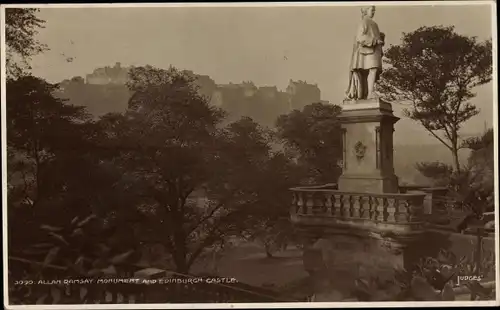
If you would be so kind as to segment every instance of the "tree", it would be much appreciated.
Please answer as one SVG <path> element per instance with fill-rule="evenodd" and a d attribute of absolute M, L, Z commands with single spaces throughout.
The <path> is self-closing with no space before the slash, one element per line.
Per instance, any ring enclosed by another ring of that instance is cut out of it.
<path fill-rule="evenodd" d="M 494 142 L 493 129 L 489 129 L 480 136 L 466 140 L 464 145 L 472 150 L 469 156 L 468 161 L 463 170 L 458 175 L 453 177 L 452 182 L 457 187 L 456 196 L 455 198 L 480 217 L 485 212 L 494 211 L 494 164 L 495 160 L 494 155 Z"/>
<path fill-rule="evenodd" d="M 289 189 L 297 185 L 303 177 L 303 170 L 294 163 L 293 160 L 281 151 L 278 151 L 271 154 L 269 158 L 261 164 L 261 170 L 254 187 L 255 191 L 259 198 L 259 202 L 252 208 L 252 213 L 248 216 L 246 235 L 249 240 L 256 241 L 264 246 L 264 250 L 267 257 L 272 257 L 275 251 L 286 249 L 287 244 L 296 243 L 296 235 L 289 217 L 290 195 Z"/>
<path fill-rule="evenodd" d="M 476 94 L 472 91 L 475 87 L 489 82 L 492 78 L 492 47 L 491 40 L 481 42 L 475 37 L 468 37 L 456 33 L 453 27 L 434 26 L 432 27 L 421 27 L 410 33 L 403 34 L 402 43 L 391 47 L 385 52 L 385 60 L 389 67 L 381 74 L 381 81 L 379 88 L 386 98 L 390 100 L 399 100 L 410 103 L 411 108 L 406 110 L 406 115 L 412 119 L 421 123 L 424 128 L 450 150 L 453 158 L 453 169 L 459 172 L 461 167 L 458 156 L 458 150 L 464 147 L 461 143 L 459 134 L 462 124 L 480 112 L 470 101 Z"/>
<path fill-rule="evenodd" d="M 421 162 L 416 164 L 416 169 L 424 176 L 434 181 L 434 186 L 448 186 L 451 178 L 453 174 L 453 169 L 450 165 L 437 161 L 433 162 Z"/>
<path fill-rule="evenodd" d="M 6 52 L 6 68 L 8 77 L 16 77 L 21 75 L 25 69 L 30 69 L 28 62 L 31 56 L 35 55 L 47 49 L 46 45 L 42 44 L 35 39 L 35 35 L 38 33 L 38 29 L 43 28 L 45 22 L 35 16 L 39 9 L 25 8 L 7 8 L 5 11 L 5 28 Z"/>
<path fill-rule="evenodd" d="M 225 127 L 221 125 L 225 115 L 222 111 L 209 105 L 206 98 L 198 93 L 192 77 L 172 67 L 166 70 L 146 66 L 132 69 L 128 86 L 133 93 L 126 114 L 105 115 L 99 123 L 106 135 L 105 144 L 113 158 L 114 164 L 120 166 L 124 174 L 123 179 L 129 191 L 142 199 L 136 206 L 148 218 L 143 224 L 140 233 L 144 239 L 152 243 L 162 243 L 171 255 L 177 272 L 188 273 L 195 262 L 213 248 L 223 245 L 230 236 L 242 234 L 252 220 L 252 215 L 262 202 L 266 188 L 264 169 L 270 157 L 269 134 L 249 118 L 244 118 Z"/>
<path fill-rule="evenodd" d="M 23 182 L 21 195 L 23 200 L 34 208 L 40 200 L 47 199 L 53 194 L 59 191 L 63 185 L 63 179 L 58 179 L 53 173 L 60 162 L 56 160 L 58 155 L 78 152 L 85 146 L 85 122 L 87 118 L 84 108 L 68 105 L 64 101 L 53 96 L 53 92 L 57 89 L 57 85 L 50 84 L 42 79 L 30 76 L 25 76 L 15 80 L 9 80 L 7 84 L 7 143 L 10 159 L 9 163 L 17 166 L 18 175 L 11 175 L 11 182 Z"/>
<path fill-rule="evenodd" d="M 87 272 L 95 268 L 102 269 L 109 266 L 107 259 L 126 252 L 131 256 L 137 248 L 132 234 L 125 233 L 130 229 L 130 219 L 138 218 L 135 214 L 124 214 L 123 209 L 118 216 L 113 216 L 113 211 L 131 202 L 130 196 L 117 181 L 121 171 L 110 169 L 96 144 L 99 137 L 96 125 L 89 121 L 84 108 L 66 104 L 64 100 L 54 97 L 57 86 L 36 77 L 26 75 L 7 81 L 7 137 L 9 173 L 8 178 L 8 217 L 9 271 L 15 278 L 22 279 L 25 275 L 28 279 L 81 276 L 91 276 Z M 22 288 L 14 287 L 10 293 L 24 301 L 47 297 L 47 290 L 43 289 L 24 295 Z M 53 286 L 50 291 L 58 290 Z"/>
<path fill-rule="evenodd" d="M 417 164 L 417 169 L 425 176 L 435 181 L 435 185 L 442 186 L 446 186 L 450 188 L 450 197 L 457 205 L 473 214 L 474 218 L 481 217 L 484 212 L 492 211 L 494 206 L 494 139 L 493 130 L 489 129 L 479 137 L 470 138 L 464 141 L 463 145 L 471 150 L 467 163 L 462 168 L 459 172 L 453 172 L 451 166 L 440 162 L 422 163 Z"/>
<path fill-rule="evenodd" d="M 9 193 L 9 215 L 18 216 L 23 220 L 31 219 L 35 232 L 42 223 L 57 226 L 68 224 L 76 216 L 83 218 L 92 214 L 97 214 L 104 218 L 112 205 L 111 196 L 115 199 L 126 196 L 123 192 L 119 196 L 113 190 L 121 173 L 104 162 L 105 157 L 97 146 L 99 136 L 98 129 L 90 120 L 84 108 L 70 105 L 53 95 L 58 86 L 49 83 L 42 79 L 31 76 L 24 76 L 7 82 L 7 137 L 9 173 L 8 177 Z M 22 234 L 9 233 L 9 238 L 29 237 L 24 226 L 11 221 L 9 227 L 25 230 Z M 27 243 L 17 240 L 12 246 L 21 248 Z"/>
<path fill-rule="evenodd" d="M 304 168 L 310 181 L 315 182 L 332 183 L 336 182 L 341 173 L 341 169 L 337 163 L 342 157 L 342 151 L 341 128 L 336 118 L 341 111 L 339 106 L 320 103 L 314 103 L 304 107 L 302 111 L 295 110 L 286 115 L 283 115 L 278 118 L 276 123 L 278 136 L 284 141 L 286 147 L 294 153 L 299 165 Z"/>

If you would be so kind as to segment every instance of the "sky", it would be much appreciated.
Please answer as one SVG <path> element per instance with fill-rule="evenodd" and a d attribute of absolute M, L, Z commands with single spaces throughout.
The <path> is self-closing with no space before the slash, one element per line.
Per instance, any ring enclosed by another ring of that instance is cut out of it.
<path fill-rule="evenodd" d="M 360 6 L 322 6 L 279 7 L 205 7 L 93 8 L 43 8 L 38 16 L 46 21 L 46 27 L 39 32 L 38 39 L 49 46 L 50 50 L 33 58 L 33 73 L 54 82 L 77 76 L 84 76 L 98 67 L 111 66 L 120 61 L 123 66 L 148 64 L 164 68 L 170 65 L 208 75 L 218 83 L 252 81 L 258 86 L 275 85 L 284 91 L 290 79 L 317 83 L 322 93 L 322 99 L 341 104 L 348 81 L 348 69 L 353 39 L 360 17 Z M 492 37 L 492 21 L 491 6 L 486 4 L 464 5 L 426 5 L 412 6 L 392 5 L 377 5 L 375 19 L 386 36 L 387 45 L 399 43 L 403 32 L 411 32 L 422 26 L 445 25 L 454 25 L 456 32 L 484 40 Z M 475 89 L 478 95 L 473 101 L 481 110 L 480 115 L 475 117 L 463 128 L 467 132 L 482 132 L 485 124 L 491 127 L 493 114 L 493 83 Z M 66 57 L 73 57 L 74 61 L 68 64 Z"/>

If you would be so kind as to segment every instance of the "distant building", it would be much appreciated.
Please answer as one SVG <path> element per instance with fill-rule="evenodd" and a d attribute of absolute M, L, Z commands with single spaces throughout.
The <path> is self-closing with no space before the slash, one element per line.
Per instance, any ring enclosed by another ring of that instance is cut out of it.
<path fill-rule="evenodd" d="M 195 78 L 196 79 L 194 83 L 195 84 L 199 87 L 199 93 L 209 98 L 209 100 L 212 96 L 217 86 L 214 80 L 209 77 L 211 76 L 205 75 L 199 75 L 190 70 L 183 70 L 183 73 L 190 76 Z"/>
<path fill-rule="evenodd" d="M 286 90 L 281 90 L 274 86 L 265 86 L 257 87 L 252 81 L 244 81 L 240 83 L 217 84 L 210 76 L 197 74 L 190 70 L 181 70 L 186 74 L 195 78 L 194 84 L 198 85 L 198 91 L 214 106 L 224 109 L 228 114 L 227 121 L 234 121 L 244 116 L 253 118 L 256 122 L 268 126 L 273 126 L 277 117 L 296 109 L 301 109 L 306 105 L 318 102 L 323 102 L 320 97 L 321 93 L 317 85 L 308 83 L 304 81 L 296 81 L 290 80 Z M 113 66 L 107 66 L 95 69 L 91 74 L 87 74 L 85 78 L 78 77 L 62 81 L 60 85 L 62 92 L 70 93 L 77 97 L 85 97 L 86 99 L 75 99 L 79 101 L 85 101 L 85 106 L 95 106 L 93 113 L 102 114 L 105 110 L 105 105 L 101 104 L 101 99 L 106 102 L 115 101 L 127 102 L 131 92 L 125 86 L 129 78 L 129 71 L 134 67 L 124 67 L 118 62 Z M 81 93 L 90 90 L 93 95 L 82 96 Z M 115 103 L 121 109 L 128 105 Z M 86 88 L 85 85 L 103 86 Z M 90 99 L 94 94 L 96 98 Z"/>
<path fill-rule="evenodd" d="M 254 83 L 250 81 L 245 81 L 241 83 L 217 84 L 207 75 L 198 75 L 188 69 L 182 72 L 196 77 L 196 83 L 199 87 L 199 92 L 210 100 L 211 104 L 215 106 L 239 110 L 242 112 L 249 109 L 249 102 L 254 99 L 263 100 L 269 104 L 273 101 L 279 101 L 280 106 L 284 99 L 288 105 L 287 110 L 300 109 L 309 104 L 316 102 L 321 102 L 320 95 L 321 94 L 317 84 L 310 84 L 304 81 L 296 81 L 290 80 L 289 84 L 285 92 L 278 90 L 276 86 L 270 86 L 256 87 Z M 108 66 L 96 69 L 90 74 L 86 75 L 85 84 L 104 85 L 125 85 L 128 80 L 129 67 L 122 67 L 119 61 L 112 67 Z M 228 106 L 234 106 L 240 104 L 246 105 L 242 110 L 235 107 L 231 108 Z M 64 88 L 71 81 L 64 80 L 61 86 Z M 71 84 L 76 83 L 72 79 Z"/>
<path fill-rule="evenodd" d="M 218 107 L 232 105 L 240 103 L 246 99 L 251 98 L 257 93 L 259 89 L 251 82 L 243 82 L 239 84 L 230 83 L 226 84 L 217 84 L 213 92 L 211 99 L 211 104 Z"/>
<path fill-rule="evenodd" d="M 128 74 L 130 69 L 129 67 L 122 67 L 121 63 L 117 62 L 113 67 L 105 66 L 107 67 L 99 68 L 95 69 L 92 74 L 87 74 L 85 81 L 87 84 L 100 85 L 125 85 L 129 78 Z M 208 97 L 212 96 L 217 86 L 214 80 L 213 80 L 207 75 L 196 75 L 193 71 L 187 70 L 183 70 L 183 73 L 197 78 L 195 83 L 199 88 L 200 93 Z"/>
<path fill-rule="evenodd" d="M 263 86 L 265 87 L 260 87 L 257 92 L 257 95 L 264 99 L 271 100 L 277 98 L 279 92 L 276 86 Z"/>
<path fill-rule="evenodd" d="M 291 80 L 285 92 L 279 91 L 276 86 L 267 86 L 257 87 L 251 82 L 243 82 L 239 84 L 232 83 L 226 84 L 218 84 L 212 96 L 212 104 L 219 107 L 229 104 L 236 104 L 235 100 L 257 96 L 258 98 L 266 100 L 281 100 L 285 97 L 288 102 L 289 110 L 300 109 L 309 104 L 317 102 L 328 103 L 320 99 L 321 93 L 317 84 L 309 84 L 303 81 L 295 81 Z"/>
<path fill-rule="evenodd" d="M 309 104 L 321 101 L 321 92 L 317 84 L 310 84 L 305 81 L 294 81 L 290 78 L 289 84 L 286 90 L 290 97 L 289 106 L 289 110 L 300 109 Z"/>
<path fill-rule="evenodd" d="M 220 89 L 215 89 L 213 93 L 212 94 L 210 103 L 214 106 L 217 107 L 221 107 L 224 101 L 224 95 L 222 90 Z"/>
<path fill-rule="evenodd" d="M 241 85 L 243 89 L 243 96 L 246 97 L 252 97 L 257 93 L 258 89 L 254 84 L 253 82 L 243 82 Z"/>
<path fill-rule="evenodd" d="M 86 79 L 86 83 L 89 84 L 107 85 L 110 84 L 123 85 L 127 82 L 128 78 L 128 72 L 129 68 L 121 67 L 121 63 L 117 62 L 113 67 L 105 66 L 107 67 L 99 68 L 95 69 L 92 74 L 87 74 Z"/>

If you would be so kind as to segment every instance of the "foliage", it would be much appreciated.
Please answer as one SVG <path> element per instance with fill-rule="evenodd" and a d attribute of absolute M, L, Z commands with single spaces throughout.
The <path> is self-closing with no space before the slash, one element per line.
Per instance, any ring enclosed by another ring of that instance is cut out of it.
<path fill-rule="evenodd" d="M 450 301 L 455 300 L 456 296 L 453 290 L 457 276 L 470 276 L 476 274 L 476 269 L 480 265 L 483 273 L 488 273 L 494 270 L 494 259 L 493 252 L 482 256 L 482 260 L 477 265 L 476 252 L 475 246 L 471 257 L 461 257 L 459 260 L 454 253 L 442 249 L 436 258 L 425 258 L 420 260 L 413 270 L 408 271 L 404 269 L 395 271 L 394 279 L 383 281 L 376 277 L 355 280 L 356 288 L 352 294 L 362 301 Z M 493 290 L 484 287 L 476 280 L 465 283 L 474 298 L 493 300 L 494 296 Z"/>
<path fill-rule="evenodd" d="M 310 183 L 335 183 L 341 172 L 338 162 L 342 157 L 342 140 L 340 126 L 337 120 L 337 116 L 341 112 L 341 108 L 338 106 L 320 103 L 315 103 L 304 107 L 302 111 L 295 110 L 286 115 L 283 115 L 278 118 L 276 123 L 278 136 L 282 139 L 287 147 L 291 150 L 300 166 L 304 167 Z"/>
<path fill-rule="evenodd" d="M 134 93 L 125 114 L 108 114 L 95 123 L 87 117 L 84 109 L 66 104 L 64 100 L 54 97 L 57 86 L 31 76 L 25 76 L 9 82 L 7 110 L 9 114 L 8 137 L 10 174 L 9 185 L 9 252 L 27 261 L 43 261 L 44 257 L 31 257 L 24 251 L 45 243 L 44 251 L 57 250 L 70 260 L 58 263 L 68 270 L 80 255 L 90 255 L 89 260 L 97 259 L 91 249 L 75 249 L 79 243 L 70 240 L 78 229 L 73 226 L 81 218 L 92 214 L 96 221 L 112 226 L 113 238 L 96 228 L 101 241 L 87 231 L 83 233 L 93 246 L 109 240 L 108 247 L 113 251 L 138 250 L 140 241 L 146 244 L 163 243 L 171 255 L 178 272 L 186 273 L 197 260 L 210 254 L 211 249 L 224 247 L 231 236 L 250 234 L 263 223 L 270 226 L 281 223 L 288 214 L 288 188 L 297 183 L 292 162 L 285 154 L 272 150 L 273 133 L 261 127 L 249 118 L 244 118 L 225 126 L 221 125 L 225 113 L 209 106 L 205 99 L 198 94 L 190 76 L 173 68 L 162 70 L 149 67 L 132 69 L 129 86 Z M 55 230 L 50 233 L 70 249 L 54 245 L 39 228 L 40 224 Z M 28 222 L 30 229 L 25 229 L 21 222 Z"/>
<path fill-rule="evenodd" d="M 193 77 L 172 67 L 167 70 L 158 69 L 148 66 L 131 69 L 128 86 L 134 93 L 129 102 L 129 108 L 125 114 L 108 114 L 98 122 L 106 136 L 102 144 L 107 148 L 114 164 L 120 167 L 126 187 L 141 200 L 139 207 L 147 219 L 140 226 L 140 234 L 151 243 L 161 242 L 172 256 L 177 272 L 188 273 L 193 264 L 215 247 L 223 245 L 229 237 L 240 235 L 262 219 L 275 217 L 270 210 L 283 209 L 284 194 L 290 185 L 288 179 L 280 177 L 287 173 L 288 161 L 283 154 L 271 152 L 272 134 L 248 118 L 243 118 L 224 127 L 221 123 L 225 115 L 221 110 L 211 107 L 204 96 L 199 95 Z M 277 182 L 272 186 L 266 185 L 272 180 Z"/>
<path fill-rule="evenodd" d="M 441 162 L 436 161 L 434 162 L 422 162 L 416 164 L 416 169 L 424 176 L 433 180 L 435 186 L 448 186 L 453 172 L 453 168 L 449 165 Z"/>
<path fill-rule="evenodd" d="M 481 218 L 482 214 L 489 211 L 493 211 L 494 207 L 494 197 L 493 176 L 491 175 L 489 180 L 486 179 L 487 175 L 482 175 L 475 170 L 469 169 L 462 171 L 458 174 L 453 176 L 450 183 L 450 187 L 453 189 L 450 193 L 451 199 L 455 202 L 455 207 L 459 207 L 464 210 L 471 212 Z"/>
<path fill-rule="evenodd" d="M 49 218 L 54 219 L 53 212 L 66 202 L 70 191 L 80 189 L 79 180 L 73 170 L 74 165 L 84 165 L 83 156 L 76 156 L 87 145 L 85 141 L 90 132 L 86 126 L 81 123 L 85 121 L 85 114 L 82 108 L 67 105 L 62 101 L 51 96 L 55 86 L 35 77 L 27 76 L 15 80 L 9 80 L 7 84 L 7 113 L 9 117 L 7 125 L 8 166 L 9 202 L 9 220 L 15 221 L 29 218 L 36 219 L 35 214 L 42 222 Z M 22 234 L 12 231 L 9 235 L 9 240 L 27 235 L 27 228 Z M 9 229 L 22 228 L 19 224 L 9 225 Z M 12 242 L 22 246 L 23 242 Z"/>
<path fill-rule="evenodd" d="M 292 225 L 288 217 L 261 221 L 252 229 L 251 233 L 250 240 L 255 240 L 262 244 L 267 258 L 272 258 L 276 252 L 287 249 L 288 245 L 295 242 L 295 234 Z"/>
<path fill-rule="evenodd" d="M 472 137 L 468 139 L 465 140 L 464 145 L 466 147 L 471 150 L 476 151 L 484 149 L 492 149 L 492 147 L 494 143 L 494 133 L 492 127 L 484 132 L 482 136 L 476 137 Z"/>
<path fill-rule="evenodd" d="M 453 169 L 458 172 L 461 168 L 458 157 L 458 150 L 463 147 L 460 141 L 459 132 L 462 124 L 479 113 L 478 109 L 469 101 L 476 96 L 472 88 L 490 82 L 492 78 L 492 41 L 478 42 L 477 38 L 464 36 L 455 32 L 453 27 L 434 26 L 432 27 L 421 27 L 410 33 L 403 34 L 402 44 L 390 47 L 384 54 L 389 67 L 381 75 L 380 91 L 390 100 L 400 100 L 411 103 L 411 108 L 406 111 L 407 116 L 416 121 L 420 122 L 425 129 L 449 149 L 453 157 Z"/>
<path fill-rule="evenodd" d="M 481 136 L 468 139 L 464 144 L 471 149 L 468 161 L 459 172 L 453 172 L 451 167 L 441 162 L 421 163 L 417 164 L 417 169 L 425 176 L 433 180 L 436 186 L 445 186 L 449 187 L 449 198 L 455 203 L 455 207 L 459 207 L 464 210 L 471 212 L 479 217 L 485 212 L 493 211 L 494 205 L 494 171 L 493 130 L 489 129 Z"/>
<path fill-rule="evenodd" d="M 117 210 L 134 202 L 118 181 L 122 172 L 112 168 L 97 144 L 100 137 L 96 125 L 89 121 L 83 108 L 72 106 L 53 96 L 57 86 L 31 76 L 23 76 L 16 79 L 8 80 L 7 105 L 8 121 L 7 126 L 8 172 L 8 229 L 9 255 L 17 258 L 18 268 L 10 262 L 9 271 L 15 279 L 42 279 L 67 278 L 75 275 L 74 264 L 83 262 L 86 271 L 90 270 L 88 264 L 100 259 L 97 252 L 105 243 L 112 253 L 137 249 L 130 219 L 139 220 L 138 216 L 123 209 L 117 214 Z M 21 298 L 16 302 L 65 302 L 59 287 L 43 285 L 34 287 L 32 291 L 26 288 L 11 293 L 14 298 Z"/>
<path fill-rule="evenodd" d="M 78 295 L 74 293 L 75 289 L 73 284 L 73 290 L 63 283 L 50 285 L 37 283 L 41 281 L 50 281 L 68 279 L 94 279 L 118 275 L 131 276 L 129 265 L 137 261 L 137 253 L 132 249 L 124 250 L 111 240 L 118 238 L 113 227 L 91 214 L 84 218 L 76 217 L 64 227 L 59 227 L 48 225 L 41 225 L 38 229 L 39 238 L 38 243 L 29 245 L 20 251 L 9 257 L 11 268 L 18 275 L 24 272 L 24 277 L 15 277 L 19 280 L 31 281 L 35 284 L 29 286 L 11 285 L 12 302 L 18 304 L 44 304 L 100 302 L 104 291 L 113 291 L 113 287 L 91 285 L 77 286 Z M 75 301 L 75 295 L 80 297 Z M 23 263 L 18 265 L 16 270 L 16 263 Z"/>
<path fill-rule="evenodd" d="M 477 211 L 481 214 L 486 211 L 493 211 L 494 207 L 494 164 L 495 166 L 494 150 L 493 129 L 488 129 L 482 136 L 470 139 L 467 142 L 467 147 L 471 149 L 471 153 L 468 160 L 465 171 L 468 171 L 464 177 L 464 183 L 468 185 L 466 190 L 462 187 L 462 192 L 471 206 L 478 206 Z"/>
<path fill-rule="evenodd" d="M 57 147 L 61 147 L 72 141 L 67 137 L 73 135 L 69 138 L 74 138 L 78 136 L 70 127 L 76 127 L 71 125 L 84 122 L 86 120 L 86 116 L 84 108 L 66 104 L 64 100 L 58 99 L 53 96 L 53 92 L 57 89 L 57 85 L 51 84 L 39 78 L 31 76 L 25 76 L 15 80 L 10 80 L 7 84 L 7 112 L 9 116 L 8 129 L 8 145 L 24 151 L 31 157 L 37 157 L 36 152 L 49 151 Z"/>
<path fill-rule="evenodd" d="M 36 40 L 35 37 L 38 32 L 38 29 L 43 28 L 45 21 L 36 17 L 36 13 L 38 13 L 40 9 L 26 8 L 7 8 L 5 11 L 5 31 L 6 53 L 6 60 L 7 76 L 11 78 L 20 76 L 25 69 L 30 69 L 28 62 L 31 56 L 35 55 L 47 49 L 47 47 Z"/>
<path fill-rule="evenodd" d="M 119 267 L 120 263 L 132 263 L 138 259 L 139 248 L 147 244 L 163 243 L 171 255 L 177 271 L 186 275 L 194 263 L 215 248 L 223 249 L 232 237 L 250 234 L 262 224 L 277 227 L 288 214 L 288 189 L 299 180 L 294 164 L 287 155 L 272 148 L 275 138 L 273 133 L 261 127 L 248 117 L 226 124 L 224 112 L 208 105 L 206 97 L 200 95 L 192 76 L 172 67 L 166 70 L 146 66 L 131 69 L 128 87 L 132 94 L 125 114 L 110 113 L 94 122 L 84 108 L 70 105 L 61 96 L 58 86 L 26 74 L 8 80 L 7 89 L 7 136 L 9 175 L 9 253 L 12 257 L 9 272 L 14 279 L 66 278 L 71 276 L 128 275 L 130 270 Z M 16 31 L 22 31 L 20 41 L 11 40 L 10 47 L 26 61 L 44 48 L 33 37 L 44 22 L 35 18 L 35 10 L 15 11 L 18 19 L 11 21 L 8 36 L 15 36 Z M 10 291 L 14 301 L 32 303 L 75 303 L 100 302 L 101 291 L 81 293 L 80 300 L 69 300 L 75 296 L 54 286 L 33 286 L 33 291 Z"/>
<path fill-rule="evenodd" d="M 133 69 L 130 74 L 129 87 L 135 92 L 129 102 L 129 109 L 125 115 L 105 115 L 100 122 L 107 139 L 103 143 L 112 153 L 114 163 L 122 168 L 128 188 L 142 198 L 141 208 L 149 215 L 142 234 L 148 234 L 159 239 L 150 241 L 162 241 L 173 256 L 178 272 L 188 272 L 190 261 L 188 243 L 192 237 L 191 231 L 206 223 L 201 221 L 199 225 L 189 221 L 191 217 L 198 215 L 196 206 L 189 203 L 188 198 L 194 190 L 203 186 L 211 174 L 209 170 L 216 159 L 216 150 L 214 146 L 216 139 L 216 125 L 221 117 L 219 112 L 211 109 L 189 84 L 190 78 L 172 68 L 168 71 L 146 67 Z"/>
<path fill-rule="evenodd" d="M 481 258 L 478 257 L 477 249 L 477 245 L 473 245 L 470 256 L 463 256 L 459 258 L 452 252 L 441 249 L 437 258 L 426 258 L 421 260 L 417 267 L 417 274 L 425 277 L 434 288 L 440 290 L 442 289 L 445 283 L 451 282 L 455 284 L 456 276 L 470 276 L 479 274 L 482 276 L 493 271 L 494 265 L 494 258 L 493 253 L 487 253 L 483 248 L 481 252 Z"/>
<path fill-rule="evenodd" d="M 61 90 L 55 95 L 59 97 L 68 99 L 70 103 L 79 106 L 85 106 L 89 112 L 96 119 L 110 112 L 123 112 L 127 109 L 128 101 L 131 96 L 131 93 L 126 85 L 116 84 L 88 84 L 72 80 L 70 81 L 65 81 L 61 82 Z"/>

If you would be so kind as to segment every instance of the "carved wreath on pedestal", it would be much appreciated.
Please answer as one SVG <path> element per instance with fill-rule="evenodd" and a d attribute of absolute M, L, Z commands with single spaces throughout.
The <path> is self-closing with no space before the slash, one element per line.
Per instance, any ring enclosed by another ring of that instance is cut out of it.
<path fill-rule="evenodd" d="M 354 149 L 355 155 L 358 161 L 360 161 L 364 158 L 366 151 L 367 147 L 360 141 L 359 141 L 354 145 Z"/>

